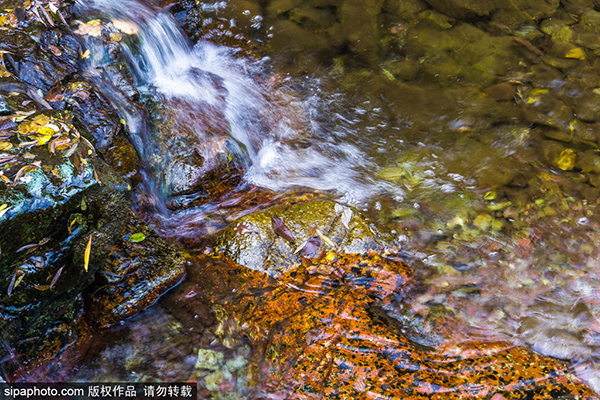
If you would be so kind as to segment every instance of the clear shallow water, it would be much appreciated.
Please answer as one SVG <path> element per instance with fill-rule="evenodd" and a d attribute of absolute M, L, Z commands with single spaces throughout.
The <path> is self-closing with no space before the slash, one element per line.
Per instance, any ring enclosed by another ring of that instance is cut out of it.
<path fill-rule="evenodd" d="M 367 63 L 358 52 L 328 54 L 307 46 L 285 29 L 285 17 L 274 16 L 249 2 L 205 4 L 205 40 L 192 46 L 179 31 L 170 15 L 134 2 L 99 1 L 91 5 L 105 24 L 120 19 L 134 27 L 134 39 L 124 42 L 142 95 L 179 103 L 193 111 L 208 106 L 224 106 L 223 115 L 250 166 L 244 178 L 249 183 L 279 192 L 297 186 L 328 191 L 346 202 L 357 205 L 396 231 L 426 287 L 423 294 L 392 314 L 421 321 L 424 331 L 456 340 L 480 336 L 506 339 L 528 344 L 541 353 L 574 361 L 574 367 L 598 388 L 596 367 L 600 346 L 598 323 L 600 266 L 597 253 L 598 234 L 597 191 L 585 166 L 563 171 L 545 152 L 543 142 L 554 133 L 530 115 L 529 106 L 593 90 L 593 87 L 511 45 L 493 51 L 507 55 L 505 67 L 470 75 L 459 67 L 461 58 L 485 59 L 453 49 L 458 60 L 440 60 L 435 48 L 428 53 L 406 36 Z M 105 86 L 106 95 L 120 108 L 136 145 L 153 171 L 166 161 L 138 116 L 123 105 L 124 99 Z M 204 222 L 208 206 L 173 212 L 159 208 L 159 229 L 171 232 L 187 223 L 191 229 Z M 461 28 L 461 39 L 477 50 L 482 50 L 465 24 L 455 23 L 453 30 L 438 30 L 440 42 L 449 41 L 438 50 L 448 52 L 451 34 Z M 254 59 L 238 55 L 241 38 L 267 42 L 267 57 Z M 86 37 L 91 52 L 90 74 L 107 59 L 103 46 Z M 423 36 L 437 31 L 425 22 L 398 28 L 399 21 L 382 23 Z M 516 33 L 486 33 L 487 47 Z M 115 361 L 109 343 L 96 363 Z M 512 84 L 508 97 L 491 90 L 496 84 Z M 160 198 L 160 186 L 149 177 L 147 189 Z M 124 335 L 118 351 L 127 352 L 133 336 Z M 581 77 L 590 71 L 576 64 L 573 68 Z M 88 3 L 81 3 L 82 15 L 92 12 Z M 133 320 L 130 329 L 139 329 L 144 320 Z M 578 154 L 595 152 L 577 144 Z M 180 121 L 194 127 L 192 119 Z M 578 119 L 574 113 L 566 122 Z M 209 135 L 196 140 L 215 139 Z"/>

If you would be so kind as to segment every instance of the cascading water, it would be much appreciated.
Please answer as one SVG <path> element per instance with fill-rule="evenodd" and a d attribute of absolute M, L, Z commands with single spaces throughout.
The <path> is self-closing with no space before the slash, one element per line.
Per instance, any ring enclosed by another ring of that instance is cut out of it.
<path fill-rule="evenodd" d="M 316 116 L 328 102 L 316 97 L 303 101 L 288 90 L 267 91 L 262 66 L 267 60 L 253 63 L 235 56 L 232 49 L 201 41 L 192 47 L 168 13 L 153 10 L 135 1 L 96 0 L 92 2 L 78 1 L 78 14 L 98 16 L 111 21 L 112 26 L 132 34 L 124 39 L 118 51 L 124 54 L 144 103 L 155 110 L 152 123 L 144 111 L 134 105 L 118 85 L 119 77 L 111 76 L 110 64 L 115 62 L 107 47 L 96 37 L 84 36 L 86 47 L 90 50 L 88 78 L 97 85 L 123 116 L 132 142 L 143 159 L 147 176 L 146 190 L 158 198 L 154 204 L 169 202 L 169 195 L 182 195 L 192 199 L 193 183 L 189 183 L 212 166 L 196 168 L 189 159 L 199 153 L 205 163 L 215 159 L 215 153 L 231 158 L 230 152 L 245 169 L 244 182 L 278 191 L 298 186 L 334 192 L 348 200 L 361 200 L 372 194 L 377 187 L 359 171 L 369 167 L 364 152 L 354 145 L 339 140 L 344 128 L 334 126 L 334 132 L 326 132 Z M 194 219 L 194 210 L 175 215 L 159 206 L 164 224 L 180 225 Z"/>

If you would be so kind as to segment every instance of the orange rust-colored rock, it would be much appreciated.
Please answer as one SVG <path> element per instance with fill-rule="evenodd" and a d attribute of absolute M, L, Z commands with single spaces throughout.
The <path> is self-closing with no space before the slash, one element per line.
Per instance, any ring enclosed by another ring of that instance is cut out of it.
<path fill-rule="evenodd" d="M 403 297 L 412 279 L 410 269 L 403 261 L 375 253 L 355 254 L 337 254 L 330 252 L 316 259 L 304 259 L 299 267 L 286 272 L 275 279 L 260 271 L 249 270 L 225 257 L 211 256 L 198 260 L 201 267 L 190 272 L 192 281 L 201 282 L 212 302 L 220 308 L 221 319 L 218 331 L 225 340 L 248 338 L 253 348 L 253 398 L 292 398 L 312 399 L 329 398 L 352 399 L 462 399 L 466 398 L 543 399 L 569 398 L 596 399 L 597 395 L 580 380 L 569 372 L 566 363 L 539 355 L 523 347 L 515 347 L 503 342 L 474 342 L 458 344 L 451 353 L 413 343 L 391 324 L 378 318 L 372 309 L 384 307 Z"/>

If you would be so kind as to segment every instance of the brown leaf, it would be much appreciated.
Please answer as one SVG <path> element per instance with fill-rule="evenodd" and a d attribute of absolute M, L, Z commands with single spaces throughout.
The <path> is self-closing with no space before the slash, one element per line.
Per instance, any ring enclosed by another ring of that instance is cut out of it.
<path fill-rule="evenodd" d="M 51 102 L 60 101 L 63 97 L 62 93 L 62 89 L 60 85 L 56 85 L 50 89 L 44 97 L 46 101 Z"/>
<path fill-rule="evenodd" d="M 63 270 L 64 266 L 60 268 L 59 269 L 53 278 L 50 285 L 50 289 L 52 289 L 56 283 L 61 274 Z"/>
<path fill-rule="evenodd" d="M 51 45 L 49 45 L 48 48 L 55 56 L 59 56 L 63 53 L 62 52 L 58 47 Z M 48 100 L 47 98 L 46 100 Z"/>
<path fill-rule="evenodd" d="M 19 170 L 13 179 L 13 182 L 17 183 L 19 179 L 23 177 L 32 172 L 36 171 L 39 168 L 28 165 L 25 165 Z"/>
<path fill-rule="evenodd" d="M 289 228 L 285 225 L 281 219 L 277 217 L 271 216 L 272 228 L 274 232 L 288 242 L 293 243 L 295 239 L 292 233 Z"/>
<path fill-rule="evenodd" d="M 295 254 L 299 252 L 300 252 L 305 256 L 309 256 L 313 254 L 319 250 L 321 243 L 321 239 L 317 236 L 313 237 L 312 237 L 304 242 L 298 247 L 294 253 Z"/>
<path fill-rule="evenodd" d="M 57 137 L 56 139 L 52 140 L 49 146 L 49 151 L 53 154 L 55 154 L 57 150 L 61 150 L 65 149 L 71 145 L 72 145 L 69 138 L 63 137 Z"/>
<path fill-rule="evenodd" d="M 40 291 L 46 291 L 50 289 L 50 285 L 41 285 L 33 284 L 34 288 Z"/>

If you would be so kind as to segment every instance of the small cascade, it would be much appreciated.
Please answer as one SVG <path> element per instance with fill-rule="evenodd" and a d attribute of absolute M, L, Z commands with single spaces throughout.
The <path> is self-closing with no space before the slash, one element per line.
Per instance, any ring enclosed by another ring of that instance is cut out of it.
<path fill-rule="evenodd" d="M 121 113 L 132 142 L 141 156 L 146 175 L 145 190 L 153 199 L 163 224 L 180 224 L 198 217 L 198 209 L 190 211 L 190 206 L 206 204 L 211 196 L 204 187 L 202 177 L 214 170 L 235 170 L 232 176 L 225 176 L 225 180 L 238 181 L 278 191 L 299 187 L 330 191 L 349 200 L 361 200 L 371 195 L 377 188 L 359 170 L 369 167 L 364 152 L 350 142 L 338 140 L 350 126 L 324 127 L 317 116 L 336 99 L 325 100 L 316 95 L 303 99 L 291 90 L 277 88 L 270 91 L 262 74 L 262 61 L 254 62 L 235 56 L 232 49 L 201 40 L 194 47 L 179 29 L 169 13 L 153 9 L 136 1 L 95 0 L 78 2 L 78 14 L 98 18 L 125 36 L 118 47 L 107 46 L 98 37 L 84 36 L 86 48 L 90 50 L 87 72 L 88 76 Z M 125 62 L 136 88 L 123 88 L 122 67 L 114 67 L 121 57 Z M 127 94 L 127 90 L 139 93 L 143 108 L 134 100 L 136 95 Z M 151 109 L 152 119 L 145 110 Z"/>

